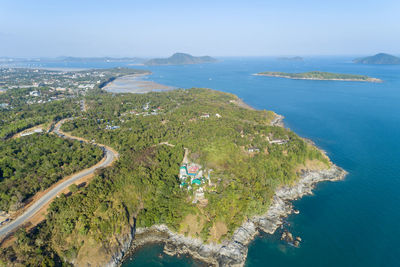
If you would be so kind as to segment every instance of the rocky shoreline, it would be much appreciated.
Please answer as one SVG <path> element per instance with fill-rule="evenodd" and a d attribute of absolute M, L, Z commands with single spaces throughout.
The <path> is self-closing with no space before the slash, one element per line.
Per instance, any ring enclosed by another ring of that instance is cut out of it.
<path fill-rule="evenodd" d="M 270 125 L 273 126 L 275 126 L 284 127 L 284 123 L 283 122 L 284 116 L 277 114 L 276 114 L 275 118 L 271 121 Z"/>
<path fill-rule="evenodd" d="M 134 253 L 136 249 L 146 244 L 153 243 L 165 243 L 164 252 L 169 255 L 182 255 L 187 254 L 197 259 L 214 266 L 243 266 L 247 258 L 248 244 L 262 231 L 269 234 L 273 234 L 283 223 L 284 219 L 290 214 L 294 212 L 292 203 L 291 202 L 302 197 L 302 196 L 311 194 L 316 184 L 323 181 L 336 181 L 344 179 L 347 173 L 346 171 L 336 165 L 332 165 L 329 169 L 317 171 L 304 171 L 297 183 L 292 186 L 285 186 L 278 189 L 275 194 L 273 200 L 267 213 L 247 220 L 236 230 L 230 240 L 226 240 L 219 244 L 213 243 L 205 244 L 202 240 L 185 236 L 173 232 L 165 225 L 157 225 L 147 228 L 141 228 L 133 229 L 132 233 L 121 241 L 121 249 L 117 251 L 112 260 L 107 266 L 118 266 L 130 255 Z"/>

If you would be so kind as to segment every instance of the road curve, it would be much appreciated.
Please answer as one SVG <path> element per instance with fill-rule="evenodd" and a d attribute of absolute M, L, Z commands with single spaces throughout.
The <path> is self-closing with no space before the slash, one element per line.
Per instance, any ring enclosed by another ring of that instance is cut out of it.
<path fill-rule="evenodd" d="M 44 195 L 30 206 L 25 212 L 14 220 L 0 228 L 0 236 L 1 238 L 7 235 L 26 222 L 31 218 L 45 205 L 58 195 L 65 189 L 78 180 L 82 178 L 95 172 L 95 170 L 111 165 L 114 159 L 118 157 L 116 153 L 105 146 L 98 144 L 97 145 L 103 149 L 105 158 L 102 162 L 71 176 L 68 180 L 64 181 L 53 188 Z M 72 136 L 67 136 L 63 134 L 60 130 L 62 123 L 66 121 L 72 119 L 64 119 L 55 125 L 53 132 L 59 136 L 65 138 L 82 141 L 81 139 L 76 138 Z"/>

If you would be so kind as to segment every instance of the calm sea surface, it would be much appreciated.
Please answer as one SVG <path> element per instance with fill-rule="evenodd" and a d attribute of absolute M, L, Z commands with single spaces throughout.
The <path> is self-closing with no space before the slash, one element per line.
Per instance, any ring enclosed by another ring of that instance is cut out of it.
<path fill-rule="evenodd" d="M 344 181 L 319 183 L 313 196 L 307 196 L 294 203 L 296 209 L 300 210 L 300 214 L 288 217 L 289 229 L 294 235 L 302 237 L 303 241 L 299 248 L 293 248 L 280 241 L 278 235 L 260 235 L 250 245 L 246 266 L 400 266 L 400 84 L 400 66 L 387 66 L 357 65 L 351 63 L 351 58 L 308 58 L 303 62 L 282 62 L 269 58 L 224 58 L 221 62 L 214 64 L 175 66 L 135 67 L 149 69 L 154 73 L 149 79 L 159 83 L 176 87 L 205 87 L 236 94 L 246 102 L 257 109 L 272 110 L 285 116 L 285 125 L 300 135 L 311 139 L 324 150 L 335 163 L 347 170 L 349 174 Z M 382 79 L 383 83 L 293 80 L 279 78 L 252 76 L 251 74 L 262 71 L 279 71 L 296 72 L 313 70 L 359 74 L 363 74 Z M 148 245 L 139 250 L 132 259 L 124 263 L 123 267 L 140 266 L 197 266 L 201 264 L 188 257 L 172 257 L 162 254 L 162 245 Z M 115 65 L 102 64 L 86 66 L 51 66 L 54 67 L 110 67 Z"/>

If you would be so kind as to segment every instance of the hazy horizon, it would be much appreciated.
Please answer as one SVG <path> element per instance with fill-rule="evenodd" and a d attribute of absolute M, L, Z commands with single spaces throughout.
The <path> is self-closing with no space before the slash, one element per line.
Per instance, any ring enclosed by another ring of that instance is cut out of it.
<path fill-rule="evenodd" d="M 298 56 L 304 58 L 354 58 L 368 56 L 372 56 L 379 53 L 387 53 L 383 51 L 369 54 L 346 54 L 330 55 L 326 54 L 316 55 L 303 55 L 299 54 L 287 55 L 254 55 L 248 56 L 244 55 L 242 56 L 234 55 L 224 56 L 216 55 L 200 54 L 200 55 L 187 52 L 179 52 L 179 51 L 175 53 L 184 53 L 189 54 L 193 56 L 211 56 L 218 59 L 231 58 L 269 58 L 274 59 L 282 57 L 283 58 L 297 57 Z M 159 58 L 166 58 L 170 56 L 176 52 L 166 55 L 142 56 L 128 56 L 124 55 L 118 56 L 103 55 L 95 56 L 97 55 L 89 56 L 63 55 L 57 56 L 4 56 L 0 55 L 1 59 L 40 60 L 52 59 L 71 58 L 113 58 L 117 59 L 126 58 L 134 58 L 148 60 L 146 59 Z M 400 56 L 400 53 L 389 53 L 395 56 Z"/>
<path fill-rule="evenodd" d="M 382 52 L 396 55 L 400 53 L 400 18 L 398 14 L 400 2 L 391 0 L 373 1 L 349 1 L 340 0 L 330 3 L 313 0 L 298 1 L 290 0 L 283 3 L 272 1 L 221 1 L 217 3 L 207 0 L 200 3 L 175 0 L 166 2 L 160 1 L 117 1 L 111 4 L 106 1 L 71 1 L 65 2 L 21 0 L 17 1 L 3 0 L 0 10 L 0 57 L 35 58 L 68 56 L 81 57 L 167 57 L 176 52 L 183 52 L 197 56 L 208 55 L 218 57 L 285 56 L 356 56 L 371 55 Z"/>

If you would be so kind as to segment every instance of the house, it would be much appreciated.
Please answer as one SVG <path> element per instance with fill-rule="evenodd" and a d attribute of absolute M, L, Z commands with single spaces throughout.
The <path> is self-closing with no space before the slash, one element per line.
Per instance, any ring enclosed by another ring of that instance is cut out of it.
<path fill-rule="evenodd" d="M 255 153 L 260 151 L 260 149 L 258 148 L 252 147 L 248 149 L 248 152 L 251 153 Z"/>
<path fill-rule="evenodd" d="M 28 93 L 30 94 L 28 95 L 32 96 L 37 97 L 40 95 L 39 91 L 32 91 Z"/>
<path fill-rule="evenodd" d="M 204 114 L 199 117 L 203 118 L 208 118 L 211 116 L 208 114 Z"/>
<path fill-rule="evenodd" d="M 288 143 L 289 140 L 281 139 L 272 139 L 269 137 L 267 137 L 268 142 L 271 144 L 278 144 L 280 145 Z"/>
<path fill-rule="evenodd" d="M 199 179 L 193 179 L 191 183 L 194 184 L 201 185 L 201 180 Z"/>
<path fill-rule="evenodd" d="M 220 114 L 216 113 L 215 115 L 217 118 L 221 118 L 222 116 Z"/>
<path fill-rule="evenodd" d="M 189 166 L 189 167 L 187 171 L 188 175 L 192 176 L 196 176 L 198 171 L 199 171 L 199 166 L 197 165 L 193 165 Z"/>
<path fill-rule="evenodd" d="M 187 168 L 186 166 L 182 166 L 180 167 L 180 171 L 179 175 L 180 179 L 182 179 L 186 178 L 187 174 L 188 176 Z"/>
<path fill-rule="evenodd" d="M 115 126 L 107 125 L 106 128 L 108 130 L 113 130 L 118 129 L 121 127 L 119 126 Z"/>
<path fill-rule="evenodd" d="M 278 139 L 276 140 L 270 140 L 269 143 L 272 144 L 278 144 L 280 145 L 285 144 L 289 141 L 287 140 Z"/>

